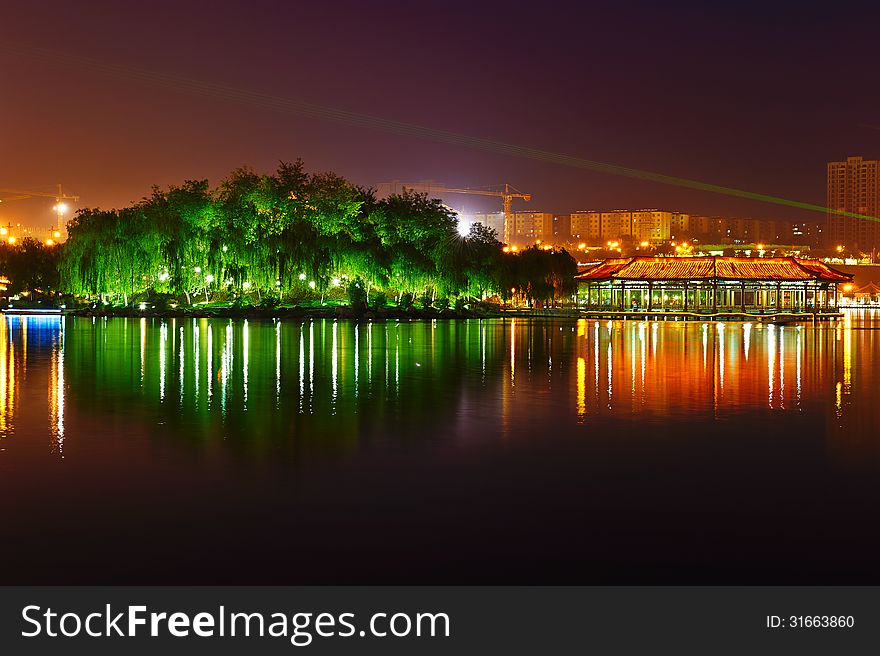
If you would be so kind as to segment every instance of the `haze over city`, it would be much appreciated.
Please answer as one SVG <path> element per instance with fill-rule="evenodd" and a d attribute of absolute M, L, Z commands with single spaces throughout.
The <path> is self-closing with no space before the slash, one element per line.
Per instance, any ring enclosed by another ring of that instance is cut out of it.
<path fill-rule="evenodd" d="M 4 126 L 0 187 L 53 191 L 57 183 L 80 198 L 79 207 L 121 207 L 149 193 L 149 187 L 208 177 L 213 183 L 241 164 L 272 171 L 280 160 L 304 159 L 311 170 L 333 170 L 366 187 L 388 180 L 436 180 L 456 187 L 481 187 L 509 182 L 534 196 L 528 209 L 556 212 L 627 207 L 659 207 L 693 213 L 822 220 L 809 212 L 499 154 L 273 110 L 252 99 L 265 94 L 466 135 L 824 205 L 826 163 L 858 154 L 875 160 L 880 152 L 880 91 L 870 80 L 876 60 L 872 23 L 862 9 L 845 4 L 815 7 L 790 2 L 769 7 L 753 1 L 724 9 L 696 3 L 597 3 L 532 12 L 528 3 L 364 3 L 344 1 L 321 7 L 267 2 L 202 3 L 156 2 L 147 6 L 97 1 L 81 7 L 58 1 L 8 7 L 0 30 L 3 100 L 0 111 Z M 139 71 L 231 87 L 244 93 L 245 101 L 194 93 L 144 80 Z M 27 200 L 0 205 L 0 220 L 52 224 L 51 200 Z M 473 211 L 499 211 L 496 200 L 466 197 L 460 206 Z M 129 75 L 106 75 L 100 62 L 132 71 Z"/>

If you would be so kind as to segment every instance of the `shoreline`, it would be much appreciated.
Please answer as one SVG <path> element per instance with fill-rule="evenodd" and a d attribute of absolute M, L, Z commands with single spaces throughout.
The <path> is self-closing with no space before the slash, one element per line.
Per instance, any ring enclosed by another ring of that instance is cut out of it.
<path fill-rule="evenodd" d="M 452 310 L 388 308 L 384 310 L 356 312 L 346 307 L 293 307 L 289 308 L 222 308 L 152 309 L 116 308 L 99 310 L 95 308 L 62 310 L 59 316 L 128 318 L 269 319 L 327 319 L 357 321 L 419 321 L 438 320 L 503 319 L 508 318 L 617 320 L 694 322 L 699 321 L 740 323 L 745 322 L 773 323 L 782 322 L 818 322 L 841 319 L 843 312 L 814 313 L 782 311 L 763 314 L 731 311 L 727 312 L 704 313 L 686 312 L 590 310 L 565 308 L 527 309 L 522 308 L 490 310 L 483 309 L 458 312 Z"/>
<path fill-rule="evenodd" d="M 87 317 L 141 318 L 201 318 L 224 319 L 335 319 L 376 321 L 399 320 L 449 320 L 503 318 L 505 313 L 498 311 L 472 311 L 457 312 L 453 310 L 417 309 L 404 310 L 395 308 L 357 312 L 347 307 L 293 307 L 289 308 L 219 308 L 155 309 L 143 310 L 131 308 L 95 309 L 96 308 L 62 310 L 62 316 Z"/>

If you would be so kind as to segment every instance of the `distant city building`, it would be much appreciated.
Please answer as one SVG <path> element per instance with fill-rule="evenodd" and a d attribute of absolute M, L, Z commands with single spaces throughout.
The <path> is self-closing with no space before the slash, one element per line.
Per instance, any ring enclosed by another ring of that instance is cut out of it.
<path fill-rule="evenodd" d="M 567 214 L 563 214 L 561 215 L 554 215 L 553 220 L 553 234 L 552 236 L 554 243 L 564 243 L 570 241 L 571 237 L 571 215 Z"/>
<path fill-rule="evenodd" d="M 792 243 L 798 244 L 803 243 L 803 244 L 818 245 L 822 243 L 824 239 L 825 230 L 820 222 L 814 221 L 812 222 L 789 222 L 790 234 L 792 239 Z"/>
<path fill-rule="evenodd" d="M 522 246 L 534 243 L 538 240 L 545 242 L 555 242 L 556 218 L 552 213 L 532 211 L 521 211 L 512 213 L 511 243 Z M 503 212 L 474 214 L 471 218 L 472 222 L 479 222 L 495 231 L 499 240 L 503 240 L 504 230 L 504 217 Z"/>
<path fill-rule="evenodd" d="M 827 167 L 827 207 L 832 210 L 862 214 L 880 218 L 880 163 L 876 160 L 865 160 L 859 156 L 851 156 L 845 161 L 828 162 Z M 832 244 L 851 249 L 871 250 L 880 246 L 880 221 L 856 219 L 829 212 L 827 222 L 828 236 Z"/>
<path fill-rule="evenodd" d="M 592 244 L 628 238 L 638 241 L 657 243 L 668 241 L 673 235 L 686 232 L 689 224 L 689 215 L 680 213 L 655 209 L 638 210 L 586 211 L 571 213 L 571 234 L 574 239 L 581 239 Z"/>
<path fill-rule="evenodd" d="M 66 227 L 57 228 L 53 227 L 42 227 L 24 226 L 19 223 L 14 223 L 8 222 L 4 224 L 0 222 L 0 242 L 5 242 L 11 245 L 22 242 L 27 239 L 32 239 L 43 243 L 50 246 L 61 243 L 67 239 L 67 232 Z"/>
<path fill-rule="evenodd" d="M 603 212 L 600 215 L 600 231 L 599 238 L 606 240 L 619 240 L 632 235 L 632 212 L 623 210 L 615 210 L 617 211 Z"/>
<path fill-rule="evenodd" d="M 503 242 L 504 232 L 504 216 L 502 212 L 496 212 L 492 213 L 479 213 L 472 216 L 472 222 L 477 223 L 478 222 L 495 231 L 498 240 Z"/>
<path fill-rule="evenodd" d="M 673 212 L 670 221 L 670 238 L 680 238 L 681 236 L 690 234 L 690 215 L 685 213 Z"/>
<path fill-rule="evenodd" d="M 515 212 L 513 215 L 513 221 L 514 225 L 511 231 L 511 242 L 519 244 L 528 244 L 533 243 L 538 240 L 545 241 L 553 241 L 553 221 L 554 217 L 553 213 L 528 211 L 526 212 Z"/>
<path fill-rule="evenodd" d="M 577 240 L 584 240 L 590 242 L 597 242 L 601 239 L 600 220 L 601 212 L 591 211 L 574 212 L 570 216 L 570 232 L 573 238 Z"/>
<path fill-rule="evenodd" d="M 685 232 L 688 236 L 697 238 L 704 242 L 713 243 L 754 243 L 818 245 L 822 235 L 822 229 L 819 222 L 801 222 L 743 217 L 704 216 L 694 215 L 689 218 L 689 229 Z"/>
<path fill-rule="evenodd" d="M 426 193 L 429 197 L 445 199 L 447 195 L 445 186 L 439 182 L 431 180 L 423 180 L 415 182 L 403 182 L 399 180 L 394 180 L 389 182 L 381 182 L 376 185 L 376 196 L 380 199 L 385 199 L 392 195 L 400 195 L 406 190 L 413 190 L 414 188 L 420 193 Z"/>

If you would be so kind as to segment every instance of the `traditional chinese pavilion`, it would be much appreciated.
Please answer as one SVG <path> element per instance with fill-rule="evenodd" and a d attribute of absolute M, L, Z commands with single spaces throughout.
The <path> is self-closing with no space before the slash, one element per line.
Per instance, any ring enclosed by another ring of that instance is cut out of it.
<path fill-rule="evenodd" d="M 639 313 L 675 312 L 701 315 L 725 314 L 837 314 L 837 285 L 852 282 L 853 276 L 834 269 L 819 260 L 788 257 L 755 258 L 710 256 L 706 257 L 637 257 L 608 259 L 589 266 L 575 277 L 579 284 L 578 305 L 584 309 L 607 313 Z"/>

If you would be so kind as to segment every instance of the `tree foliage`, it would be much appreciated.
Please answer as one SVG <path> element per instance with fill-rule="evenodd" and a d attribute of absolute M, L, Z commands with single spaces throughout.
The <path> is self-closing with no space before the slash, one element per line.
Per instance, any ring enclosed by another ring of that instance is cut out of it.
<path fill-rule="evenodd" d="M 11 280 L 6 293 L 12 295 L 24 292 L 33 292 L 38 294 L 47 295 L 57 291 L 58 283 L 58 247 L 48 246 L 39 241 L 28 237 L 13 245 L 6 242 L 0 242 L 0 272 Z"/>
<path fill-rule="evenodd" d="M 121 210 L 81 209 L 69 225 L 60 268 L 63 291 L 86 296 L 99 295 L 125 298 L 146 290 L 199 298 L 218 291 L 278 299 L 323 295 L 332 286 L 350 290 L 355 281 L 365 293 L 356 300 L 361 307 L 369 303 L 371 290 L 396 298 L 484 297 L 515 286 L 530 298 L 542 300 L 559 296 L 569 290 L 575 262 L 564 252 L 526 251 L 519 255 L 504 254 L 494 232 L 477 223 L 466 238 L 458 234 L 456 216 L 438 200 L 410 191 L 384 199 L 332 173 L 306 173 L 302 162 L 281 163 L 276 172 L 267 176 L 244 167 L 233 172 L 212 189 L 207 180 L 188 181 L 163 191 L 157 188 L 141 201 Z"/>

